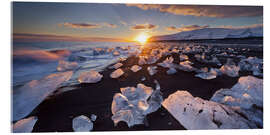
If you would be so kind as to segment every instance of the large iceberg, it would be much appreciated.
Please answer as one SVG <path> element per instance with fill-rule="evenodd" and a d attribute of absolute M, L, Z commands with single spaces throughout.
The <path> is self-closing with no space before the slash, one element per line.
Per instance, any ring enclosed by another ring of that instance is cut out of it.
<path fill-rule="evenodd" d="M 12 125 L 13 132 L 16 133 L 28 133 L 32 132 L 34 126 L 37 120 L 38 120 L 37 117 L 33 116 L 31 116 L 31 117 L 23 119 L 20 120 L 16 122 L 16 123 Z"/>
<path fill-rule="evenodd" d="M 72 70 L 78 67 L 78 63 L 76 62 L 69 62 L 62 60 L 60 60 L 58 64 L 57 71 L 65 71 Z"/>
<path fill-rule="evenodd" d="M 26 84 L 20 88 L 15 91 L 13 91 L 13 121 L 15 121 L 23 118 L 33 111 L 32 110 L 38 106 L 43 100 L 60 86 L 60 84 L 70 79 L 73 73 L 72 71 L 68 71 L 66 72 L 56 73 L 45 77 L 40 80 L 34 80 Z"/>
<path fill-rule="evenodd" d="M 100 81 L 102 79 L 103 75 L 99 74 L 99 72 L 92 70 L 88 71 L 90 72 L 82 72 L 78 78 L 78 81 L 81 83 L 96 83 Z"/>
<path fill-rule="evenodd" d="M 113 78 L 117 78 L 123 75 L 124 74 L 123 70 L 119 68 L 119 69 L 116 70 L 110 74 L 110 77 Z"/>
<path fill-rule="evenodd" d="M 92 130 L 93 128 L 93 124 L 91 120 L 87 117 L 83 115 L 75 117 L 72 121 L 72 127 L 75 132 L 88 132 Z"/>
<path fill-rule="evenodd" d="M 122 88 L 120 89 L 121 93 L 117 93 L 114 95 L 112 104 L 111 109 L 113 115 L 112 118 L 113 121 L 116 126 L 118 122 L 122 121 L 126 122 L 129 127 L 139 124 L 144 124 L 145 120 L 146 122 L 145 116 L 150 113 L 154 112 L 159 109 L 163 100 L 161 95 L 160 88 L 158 84 L 156 90 L 154 90 L 150 87 L 148 87 L 142 84 L 137 84 L 137 87 L 128 87 Z"/>

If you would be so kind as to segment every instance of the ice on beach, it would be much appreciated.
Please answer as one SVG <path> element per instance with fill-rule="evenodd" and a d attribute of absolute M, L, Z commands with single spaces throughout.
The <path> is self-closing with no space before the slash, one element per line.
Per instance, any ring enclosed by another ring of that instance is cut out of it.
<path fill-rule="evenodd" d="M 96 83 L 100 81 L 102 79 L 103 75 L 99 74 L 99 72 L 92 70 L 91 70 L 87 72 L 82 72 L 78 78 L 78 81 L 81 83 Z"/>
<path fill-rule="evenodd" d="M 114 51 L 113 54 L 115 56 L 119 56 L 120 54 L 118 51 Z"/>
<path fill-rule="evenodd" d="M 245 58 L 241 59 L 239 63 L 238 64 L 239 68 L 240 66 L 240 70 L 245 71 L 252 71 L 253 73 L 253 75 L 262 77 L 263 75 L 264 74 L 260 71 L 263 69 L 263 60 L 256 57 L 247 57 L 249 58 Z"/>
<path fill-rule="evenodd" d="M 180 62 L 178 68 L 181 70 L 189 72 L 197 70 L 197 69 L 191 66 L 192 62 L 191 62 L 187 60 L 188 61 Z"/>
<path fill-rule="evenodd" d="M 205 54 L 199 55 L 201 54 L 195 54 L 194 57 L 195 57 L 197 61 L 202 62 L 206 62 L 206 58 Z"/>
<path fill-rule="evenodd" d="M 121 67 L 122 66 L 124 65 L 121 63 L 117 63 L 112 66 L 108 68 L 111 69 L 117 69 Z"/>
<path fill-rule="evenodd" d="M 180 61 L 184 61 L 189 59 L 187 55 L 183 54 L 181 54 L 179 55 Z"/>
<path fill-rule="evenodd" d="M 222 65 L 220 61 L 219 61 L 217 57 L 212 57 L 212 59 L 208 62 L 213 63 L 214 63 L 218 65 L 219 66 L 221 66 Z"/>
<path fill-rule="evenodd" d="M 60 60 L 58 64 L 57 71 L 66 71 L 76 69 L 78 67 L 78 63 L 76 62 L 69 62 L 62 60 Z"/>
<path fill-rule="evenodd" d="M 170 58 L 167 58 L 161 63 L 156 64 L 165 68 L 168 68 L 173 67 L 174 63 L 173 65 L 173 59 L 174 61 L 173 57 L 168 57 Z"/>
<path fill-rule="evenodd" d="M 34 80 L 26 84 L 15 91 L 13 91 L 13 121 L 21 119 L 28 115 L 34 109 L 49 95 L 59 87 L 63 82 L 68 81 L 71 77 L 73 73 L 72 71 L 66 71 L 68 72 L 63 72 L 59 73 L 51 74 L 39 80 Z"/>
<path fill-rule="evenodd" d="M 215 79 L 219 74 L 219 72 L 215 69 L 211 68 L 209 72 L 208 71 L 207 69 L 205 72 L 202 72 L 195 75 L 197 77 L 208 80 Z"/>
<path fill-rule="evenodd" d="M 165 72 L 169 75 L 174 74 L 178 71 L 174 68 L 168 68 L 170 69 Z"/>
<path fill-rule="evenodd" d="M 161 93 L 159 89 L 154 90 L 150 87 L 148 87 L 142 84 L 137 84 L 137 87 L 128 87 L 122 88 L 120 89 L 121 93 L 117 93 L 114 95 L 112 104 L 111 109 L 113 115 L 112 118 L 113 121 L 116 126 L 118 122 L 122 121 L 126 122 L 129 127 L 139 124 L 144 124 L 145 119 L 146 115 L 155 111 L 161 106 L 162 98 Z"/>
<path fill-rule="evenodd" d="M 263 80 L 252 76 L 247 76 L 243 77 L 240 77 L 237 84 L 236 84 L 230 89 L 221 89 L 217 91 L 216 92 L 211 99 L 211 101 L 217 102 L 228 106 L 236 108 L 240 108 L 238 111 L 240 112 L 248 118 L 248 120 L 255 123 L 261 127 L 263 126 L 263 113 L 261 108 L 263 108 Z"/>
<path fill-rule="evenodd" d="M 145 61 L 145 57 L 141 56 L 139 58 L 138 64 L 141 65 L 147 64 L 146 59 Z"/>
<path fill-rule="evenodd" d="M 198 129 L 244 129 L 255 128 L 256 126 L 255 124 L 249 121 L 240 115 L 231 108 L 221 104 L 215 102 L 204 100 L 198 97 L 193 97 L 189 92 L 185 91 L 176 91 L 176 92 L 170 95 L 166 98 L 162 104 L 169 112 L 169 113 L 173 115 L 173 117 L 187 129 L 191 130 Z"/>
<path fill-rule="evenodd" d="M 143 77 L 142 76 L 141 81 L 145 81 L 146 79 L 147 78 Z"/>
<path fill-rule="evenodd" d="M 32 132 L 34 126 L 37 120 L 38 120 L 37 117 L 33 116 L 31 116 L 31 117 L 23 119 L 20 120 L 16 122 L 16 123 L 12 125 L 13 132 L 16 133 L 28 133 Z"/>
<path fill-rule="evenodd" d="M 239 76 L 239 73 L 240 67 L 235 65 L 235 63 L 231 60 L 233 59 L 227 59 L 227 63 L 223 65 L 220 69 L 220 70 L 222 73 L 227 75 L 231 77 L 235 77 Z"/>
<path fill-rule="evenodd" d="M 119 69 L 116 70 L 110 74 L 110 77 L 113 78 L 118 78 L 124 74 L 124 71 L 123 70 L 119 68 Z"/>
<path fill-rule="evenodd" d="M 98 117 L 94 114 L 91 114 L 90 118 L 92 119 L 90 120 L 94 122 L 97 118 Z"/>
<path fill-rule="evenodd" d="M 131 67 L 131 70 L 134 72 L 136 72 L 142 69 L 140 66 L 136 65 L 135 65 Z"/>
<path fill-rule="evenodd" d="M 148 67 L 147 68 L 147 69 L 149 73 L 151 76 L 155 74 L 156 72 L 157 74 L 157 66 L 150 66 Z"/>
<path fill-rule="evenodd" d="M 87 117 L 83 115 L 75 117 L 72 121 L 72 127 L 75 132 L 88 132 L 92 130 L 93 128 L 93 124 L 91 120 Z"/>
<path fill-rule="evenodd" d="M 160 56 L 158 55 L 152 55 L 145 57 L 146 59 L 146 63 L 149 64 L 153 64 L 157 62 L 159 60 Z"/>

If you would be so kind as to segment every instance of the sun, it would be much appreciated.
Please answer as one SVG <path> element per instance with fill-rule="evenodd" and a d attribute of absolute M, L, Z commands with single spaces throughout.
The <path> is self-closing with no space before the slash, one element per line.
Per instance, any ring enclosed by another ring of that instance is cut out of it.
<path fill-rule="evenodd" d="M 149 37 L 149 35 L 145 33 L 142 33 L 138 35 L 135 39 L 135 41 L 140 42 L 138 43 L 145 44 L 146 43 Z"/>

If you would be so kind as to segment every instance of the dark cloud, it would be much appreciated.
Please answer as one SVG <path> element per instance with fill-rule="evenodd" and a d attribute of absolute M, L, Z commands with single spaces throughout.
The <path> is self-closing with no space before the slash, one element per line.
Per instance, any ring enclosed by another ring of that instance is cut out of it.
<path fill-rule="evenodd" d="M 167 27 L 167 30 L 174 31 L 179 31 L 180 32 L 185 31 L 189 31 L 199 29 L 207 28 L 210 26 L 206 25 L 202 26 L 196 25 L 185 25 L 187 26 L 178 27 L 178 28 L 174 26 Z"/>
<path fill-rule="evenodd" d="M 96 24 L 84 23 L 70 23 L 66 22 L 66 23 L 59 24 L 59 26 L 69 27 L 74 28 L 89 28 L 90 29 L 95 28 L 99 28 L 102 26 L 100 24 Z"/>
<path fill-rule="evenodd" d="M 154 29 L 158 27 L 157 25 L 149 24 L 137 24 L 131 27 L 132 30 L 136 30 L 149 29 Z"/>
<path fill-rule="evenodd" d="M 211 5 L 169 5 L 143 4 L 127 4 L 127 6 L 134 6 L 144 10 L 158 10 L 161 12 L 165 12 L 177 15 L 188 15 L 197 16 L 216 17 L 222 18 L 237 17 L 245 17 L 258 16 L 262 16 L 263 14 L 263 7 L 261 6 L 231 6 Z"/>

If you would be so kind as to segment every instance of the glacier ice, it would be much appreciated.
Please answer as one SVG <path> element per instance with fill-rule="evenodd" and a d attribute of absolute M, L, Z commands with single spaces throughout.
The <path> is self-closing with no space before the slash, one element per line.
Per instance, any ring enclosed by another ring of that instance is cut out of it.
<path fill-rule="evenodd" d="M 60 60 L 57 67 L 57 71 L 66 71 L 76 69 L 78 67 L 78 63 L 76 62 L 69 62 L 62 60 Z"/>
<path fill-rule="evenodd" d="M 162 103 L 162 104 L 169 112 L 175 118 L 186 128 L 189 129 L 242 129 L 255 128 L 256 126 L 255 124 L 249 121 L 240 115 L 231 108 L 221 104 L 211 101 L 204 100 L 200 98 L 196 97 L 193 97 L 189 92 L 185 91 L 179 91 L 179 90 L 174 93 L 168 96 Z"/>
<path fill-rule="evenodd" d="M 192 62 L 191 62 L 187 60 L 188 61 L 180 62 L 178 68 L 181 70 L 189 72 L 197 70 L 197 69 L 191 66 Z"/>
<path fill-rule="evenodd" d="M 217 91 L 216 92 L 211 99 L 212 101 L 220 103 L 231 107 L 238 108 L 239 108 L 239 112 L 247 117 L 249 121 L 251 121 L 255 123 L 261 127 L 263 126 L 263 121 L 262 117 L 263 113 L 261 109 L 258 108 L 263 108 L 263 80 L 252 76 L 246 76 L 244 77 L 240 77 L 237 84 L 236 84 L 230 89 L 221 89 Z"/>
<path fill-rule="evenodd" d="M 263 60 L 256 57 L 247 57 L 249 58 L 245 58 L 241 59 L 239 63 L 238 64 L 239 68 L 240 66 L 240 70 L 245 71 L 252 71 L 253 73 L 253 75 L 262 77 L 263 75 L 264 74 L 260 71 L 263 69 Z"/>
<path fill-rule="evenodd" d="M 149 66 L 147 69 L 149 73 L 151 76 L 155 74 L 157 72 L 156 68 L 157 70 L 157 66 Z"/>
<path fill-rule="evenodd" d="M 124 65 L 121 63 L 117 63 L 112 66 L 108 68 L 111 69 L 117 69 L 121 67 L 122 66 Z"/>
<path fill-rule="evenodd" d="M 187 55 L 183 54 L 181 54 L 179 55 L 180 61 L 184 61 L 189 59 Z"/>
<path fill-rule="evenodd" d="M 178 71 L 174 68 L 168 68 L 170 69 L 165 72 L 169 75 L 174 74 Z"/>
<path fill-rule="evenodd" d="M 124 71 L 120 68 L 116 70 L 110 74 L 110 77 L 113 78 L 117 78 L 123 75 L 124 73 Z"/>
<path fill-rule="evenodd" d="M 91 70 L 87 72 L 82 72 L 78 78 L 78 81 L 81 83 L 96 83 L 100 81 L 102 79 L 103 75 L 99 74 L 99 72 L 92 70 Z"/>
<path fill-rule="evenodd" d="M 139 124 L 144 124 L 145 118 L 146 115 L 155 111 L 161 106 L 162 98 L 161 93 L 158 87 L 156 88 L 158 89 L 154 90 L 150 87 L 148 87 L 142 84 L 137 84 L 137 87 L 128 87 L 122 88 L 120 89 L 121 93 L 116 93 L 113 98 L 111 109 L 113 115 L 112 118 L 113 121 L 116 126 L 118 122 L 122 121 L 126 122 L 129 127 Z"/>
<path fill-rule="evenodd" d="M 208 80 L 213 79 L 217 77 L 218 73 L 215 69 L 211 68 L 209 72 L 206 71 L 206 72 L 199 73 L 195 75 L 197 77 Z"/>
<path fill-rule="evenodd" d="M 169 68 L 174 66 L 173 61 L 174 60 L 173 57 L 168 57 L 170 58 L 167 58 L 161 63 L 156 64 L 165 68 Z"/>
<path fill-rule="evenodd" d="M 97 118 L 98 117 L 94 114 L 91 114 L 90 118 L 92 122 L 93 121 L 94 122 Z"/>
<path fill-rule="evenodd" d="M 37 117 L 33 116 L 31 116 L 31 117 L 23 119 L 20 120 L 16 122 L 16 123 L 12 125 L 13 132 L 16 133 L 28 133 L 32 132 L 34 126 L 37 120 L 38 120 Z"/>
<path fill-rule="evenodd" d="M 68 81 L 71 77 L 73 73 L 72 71 L 66 71 L 68 72 L 63 72 L 59 73 L 51 74 L 39 80 L 35 80 L 31 81 L 18 89 L 15 91 L 13 91 L 13 121 L 21 119 L 28 115 L 35 108 L 49 95 L 59 87 L 63 82 Z"/>
<path fill-rule="evenodd" d="M 139 58 L 138 64 L 141 65 L 147 64 L 146 59 L 145 61 L 145 57 L 141 56 Z"/>
<path fill-rule="evenodd" d="M 220 69 L 220 70 L 222 73 L 227 75 L 231 77 L 235 77 L 239 76 L 239 73 L 240 67 L 235 65 L 235 63 L 231 60 L 233 59 L 227 59 L 227 63 L 223 65 Z"/>
<path fill-rule="evenodd" d="M 75 132 L 89 132 L 89 131 L 93 130 L 93 124 L 91 120 L 87 117 L 83 115 L 75 117 L 72 121 L 72 127 Z"/>
<path fill-rule="evenodd" d="M 141 67 L 137 65 L 133 65 L 131 68 L 132 71 L 135 72 L 136 72 L 142 69 Z"/>

